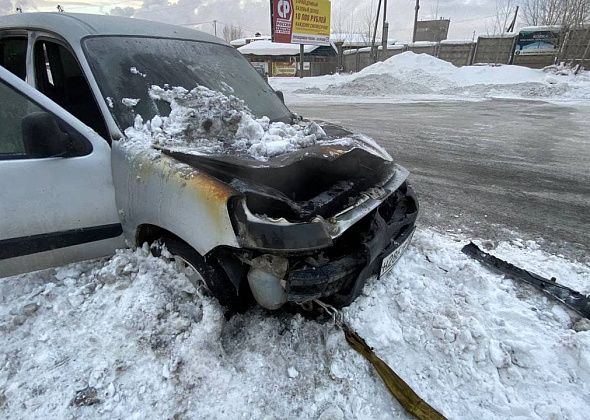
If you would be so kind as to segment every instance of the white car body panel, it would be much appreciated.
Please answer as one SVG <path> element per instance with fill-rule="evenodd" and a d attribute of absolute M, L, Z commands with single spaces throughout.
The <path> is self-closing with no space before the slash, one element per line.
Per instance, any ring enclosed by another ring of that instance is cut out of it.
<path fill-rule="evenodd" d="M 149 152 L 132 153 L 117 141 L 113 143 L 113 168 L 116 195 L 124 230 L 127 238 L 135 245 L 136 228 L 146 224 L 160 227 L 181 238 L 203 256 L 219 245 L 238 247 L 237 239 L 230 220 L 227 205 L 229 198 L 238 193 L 227 185 L 191 167 L 164 155 L 156 158 L 149 156 Z"/>
<path fill-rule="evenodd" d="M 92 145 L 93 151 L 89 154 L 81 157 L 9 160 L 0 160 L 0 241 L 6 240 L 120 223 L 116 208 L 111 166 L 111 150 L 105 140 L 45 96 L 4 69 L 0 67 L 0 79 L 54 115 L 61 119 L 85 137 Z M 22 256 L 0 260 L 0 277 L 112 254 L 116 248 L 123 245 L 123 237 L 119 236 L 95 242 L 90 246 L 83 244 Z"/>

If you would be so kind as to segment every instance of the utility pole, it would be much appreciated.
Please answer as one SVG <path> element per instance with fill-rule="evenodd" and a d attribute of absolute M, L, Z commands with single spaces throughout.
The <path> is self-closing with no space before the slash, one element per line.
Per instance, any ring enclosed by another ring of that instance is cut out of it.
<path fill-rule="evenodd" d="M 214 25 L 214 32 L 216 38 L 217 36 L 217 20 L 215 20 L 213 21 Z"/>
<path fill-rule="evenodd" d="M 584 62 L 587 58 L 590 51 L 590 38 L 587 46 L 582 57 L 582 59 L 580 63 L 577 66 L 574 72 L 574 75 L 577 75 L 582 67 L 584 66 Z M 590 33 L 590 26 L 587 30 L 587 35 L 589 35 Z"/>
<path fill-rule="evenodd" d="M 379 0 L 378 6 L 377 15 L 375 19 L 375 23 L 372 41 L 371 46 L 371 53 L 374 63 L 376 60 L 376 53 L 375 48 L 376 34 L 378 26 L 381 8 L 382 2 L 382 0 Z"/>
<path fill-rule="evenodd" d="M 508 28 L 506 30 L 507 33 L 515 31 L 514 30 L 514 29 L 518 14 L 519 10 L 519 6 L 516 6 L 516 8 L 513 20 L 512 21 Z"/>
<path fill-rule="evenodd" d="M 304 66 L 304 44 L 300 44 L 300 78 L 303 78 Z"/>
<path fill-rule="evenodd" d="M 384 57 L 387 49 L 388 39 L 388 32 L 387 11 L 387 4 L 388 0 L 384 0 L 383 22 L 382 37 L 382 45 Z"/>
<path fill-rule="evenodd" d="M 416 0 L 415 11 L 414 23 L 413 34 L 412 42 L 416 42 L 416 32 L 417 28 L 418 16 L 420 6 L 419 4 L 419 0 Z"/>

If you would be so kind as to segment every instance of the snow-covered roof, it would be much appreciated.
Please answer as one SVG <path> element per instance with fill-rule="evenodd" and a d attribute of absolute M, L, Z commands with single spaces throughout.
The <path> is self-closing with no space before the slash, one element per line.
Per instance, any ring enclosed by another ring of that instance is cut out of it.
<path fill-rule="evenodd" d="M 435 46 L 439 43 L 431 41 L 417 41 L 408 44 L 408 47 L 430 47 Z"/>
<path fill-rule="evenodd" d="M 298 55 L 300 52 L 300 44 L 274 43 L 269 40 L 259 40 L 261 41 L 252 42 L 237 49 L 239 52 L 245 55 L 268 56 Z M 314 51 L 320 46 L 310 45 L 304 45 L 304 53 L 309 53 Z"/>
<path fill-rule="evenodd" d="M 387 45 L 387 50 L 400 50 L 405 48 L 408 46 L 405 44 L 396 44 L 394 45 Z M 379 50 L 383 50 L 383 46 L 379 44 L 378 48 Z"/>
<path fill-rule="evenodd" d="M 518 34 L 514 33 L 499 33 L 497 34 L 489 34 L 479 35 L 478 38 L 488 39 L 490 38 L 494 39 L 495 38 L 513 38 Z"/>
<path fill-rule="evenodd" d="M 520 27 L 520 32 L 546 31 L 560 31 L 562 26 L 558 25 L 547 25 L 545 26 L 529 26 L 521 28 Z"/>
<path fill-rule="evenodd" d="M 444 40 L 440 41 L 440 44 L 453 45 L 460 45 L 473 44 L 476 42 L 469 40 Z"/>
<path fill-rule="evenodd" d="M 365 47 L 357 49 L 352 50 L 344 51 L 344 54 L 353 54 L 357 52 L 357 51 L 362 52 L 366 52 L 371 51 L 371 47 L 369 46 L 370 47 Z M 394 45 L 387 45 L 387 50 L 398 50 L 403 49 L 408 45 L 404 44 L 396 44 Z M 379 44 L 375 44 L 377 50 L 383 50 L 383 46 Z"/>
<path fill-rule="evenodd" d="M 335 43 L 338 42 L 343 42 L 343 47 L 361 47 L 370 46 L 373 37 L 369 38 L 367 34 L 357 33 L 331 33 L 331 41 Z M 393 44 L 397 41 L 394 39 L 388 39 L 388 44 Z M 381 38 L 376 38 L 376 44 L 381 44 Z"/>
<path fill-rule="evenodd" d="M 258 37 L 254 36 L 253 37 L 249 37 L 237 39 L 231 41 L 230 44 L 231 45 L 235 47 L 239 47 L 247 44 L 251 42 L 263 40 L 271 40 L 271 36 L 262 36 Z"/>

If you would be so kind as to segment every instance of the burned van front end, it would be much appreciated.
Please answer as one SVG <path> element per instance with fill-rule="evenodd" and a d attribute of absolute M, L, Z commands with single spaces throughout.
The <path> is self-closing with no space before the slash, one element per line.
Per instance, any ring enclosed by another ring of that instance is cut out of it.
<path fill-rule="evenodd" d="M 219 246 L 205 256 L 224 269 L 238 291 L 242 282 L 247 282 L 258 304 L 269 309 L 277 309 L 287 302 L 300 303 L 321 299 L 338 307 L 349 305 L 360 293 L 367 279 L 373 275 L 383 276 L 393 267 L 410 242 L 418 212 L 418 201 L 407 180 L 408 171 L 393 162 L 389 155 L 377 146 L 357 139 L 353 141 L 334 141 L 296 151 L 262 162 L 234 156 L 200 156 L 172 150 L 163 151 L 170 157 L 204 171 L 230 186 L 237 193 L 228 202 L 228 211 L 239 247 Z M 328 135 L 340 127 L 322 126 Z M 340 131 L 336 137 L 349 139 Z"/>

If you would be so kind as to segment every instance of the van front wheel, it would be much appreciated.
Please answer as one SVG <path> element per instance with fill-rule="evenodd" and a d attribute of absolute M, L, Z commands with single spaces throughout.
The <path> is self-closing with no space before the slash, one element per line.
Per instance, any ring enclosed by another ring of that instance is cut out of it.
<path fill-rule="evenodd" d="M 205 289 L 210 293 L 224 306 L 229 309 L 237 311 L 244 311 L 249 305 L 248 292 L 243 290 L 238 291 L 232 283 L 223 269 L 214 261 L 209 262 L 196 251 L 186 243 L 176 238 L 168 237 L 161 237 L 152 247 L 152 253 L 156 256 L 162 256 L 162 244 L 168 251 L 170 260 L 172 260 L 179 271 L 183 273 L 193 285 L 197 289 Z"/>

